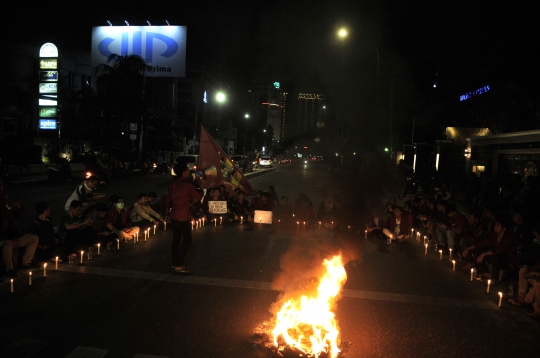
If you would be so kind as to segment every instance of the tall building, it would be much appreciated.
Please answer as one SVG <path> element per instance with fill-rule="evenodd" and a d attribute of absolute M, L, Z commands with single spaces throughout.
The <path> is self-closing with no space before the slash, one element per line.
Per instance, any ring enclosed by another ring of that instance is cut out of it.
<path fill-rule="evenodd" d="M 326 95 L 300 93 L 298 96 L 299 106 L 298 134 L 308 134 L 314 132 L 318 121 L 324 121 L 324 103 L 326 99 Z"/>

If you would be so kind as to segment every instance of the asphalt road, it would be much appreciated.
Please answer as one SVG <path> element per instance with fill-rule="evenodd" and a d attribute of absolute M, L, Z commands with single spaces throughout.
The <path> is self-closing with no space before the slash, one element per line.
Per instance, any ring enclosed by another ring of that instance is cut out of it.
<path fill-rule="evenodd" d="M 540 357 L 538 325 L 525 315 L 526 309 L 505 304 L 499 309 L 497 291 L 507 292 L 503 287 L 494 286 L 488 295 L 485 281 L 470 281 L 468 272 L 452 271 L 452 263 L 431 250 L 426 256 L 422 244 L 414 241 L 389 246 L 377 238 L 354 234 L 361 221 L 351 219 L 352 231 L 287 230 L 275 225 L 209 225 L 193 232 L 194 241 L 185 262 L 195 273 L 189 277 L 171 272 L 169 252 L 172 232 L 161 228 L 145 242 L 121 244 L 120 250 L 101 248 L 101 255 L 77 264 L 60 264 L 58 272 L 50 262 L 45 278 L 41 270 L 34 270 L 32 286 L 28 286 L 28 276 L 24 275 L 15 280 L 12 294 L 8 282 L 0 286 L 0 357 L 97 357 L 278 357 L 273 350 L 265 346 L 268 337 L 262 333 L 272 318 L 271 307 L 281 297 L 277 288 L 289 287 L 310 278 L 324 257 L 340 251 L 348 261 L 346 268 L 348 277 L 342 297 L 337 303 L 336 314 L 341 331 L 341 357 Z M 256 190 L 274 185 L 279 195 L 287 195 L 293 199 L 301 192 L 305 192 L 317 207 L 325 191 L 344 191 L 333 175 L 313 167 L 294 164 L 250 180 Z M 64 201 L 73 189 L 74 182 L 55 186 L 44 185 L 10 188 L 9 195 L 30 209 L 36 200 L 45 200 L 52 205 L 54 218 L 59 218 Z M 106 194 L 118 193 L 128 200 L 135 200 L 138 193 L 152 190 L 162 195 L 171 177 L 149 175 L 116 180 Z M 293 352 L 285 352 L 285 357 L 299 357 Z"/>

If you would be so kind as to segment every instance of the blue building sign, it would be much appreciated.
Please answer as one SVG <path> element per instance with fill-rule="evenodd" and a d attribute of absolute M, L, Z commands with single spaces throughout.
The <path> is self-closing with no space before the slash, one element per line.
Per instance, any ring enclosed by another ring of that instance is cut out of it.
<path fill-rule="evenodd" d="M 473 96 L 477 96 L 485 93 L 489 91 L 490 91 L 490 86 L 488 85 L 485 86 L 478 89 L 467 93 L 462 95 L 460 95 L 460 101 L 464 101 L 469 99 L 473 97 Z"/>
<path fill-rule="evenodd" d="M 40 119 L 39 122 L 39 129 L 46 130 L 56 130 L 57 128 L 57 121 L 53 119 Z"/>

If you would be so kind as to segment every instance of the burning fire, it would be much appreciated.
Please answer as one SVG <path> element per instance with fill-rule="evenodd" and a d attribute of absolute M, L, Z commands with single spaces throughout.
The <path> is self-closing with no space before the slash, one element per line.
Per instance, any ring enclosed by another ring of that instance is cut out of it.
<path fill-rule="evenodd" d="M 324 259 L 325 271 L 320 279 L 315 297 L 310 297 L 303 295 L 299 298 L 291 298 L 283 305 L 276 318 L 276 324 L 272 331 L 275 346 L 282 350 L 287 346 L 298 350 L 309 356 L 317 357 L 324 352 L 328 353 L 330 357 L 336 358 L 340 350 L 338 346 L 339 330 L 335 315 L 331 309 L 346 280 L 347 276 L 342 263 L 341 255 L 336 255 L 331 260 Z"/>

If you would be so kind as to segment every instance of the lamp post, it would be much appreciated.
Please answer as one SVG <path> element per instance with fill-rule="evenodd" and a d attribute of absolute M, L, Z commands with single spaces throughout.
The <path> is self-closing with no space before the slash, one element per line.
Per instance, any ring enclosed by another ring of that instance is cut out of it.
<path fill-rule="evenodd" d="M 222 104 L 226 101 L 226 97 L 225 93 L 221 92 L 217 92 L 215 97 L 217 102 L 218 102 L 218 127 L 220 126 L 221 108 L 221 104 Z M 230 144 L 227 141 L 227 153 L 229 150 L 228 145 Z M 230 134 L 230 132 L 228 136 L 229 138 Z M 229 155 L 229 153 L 226 154 Z"/>
<path fill-rule="evenodd" d="M 246 124 L 244 131 L 244 141 L 243 154 L 245 157 L 246 153 L 246 144 L 247 130 L 247 126 Z M 250 115 L 246 113 L 244 116 L 245 119 L 249 119 L 250 117 Z"/>

